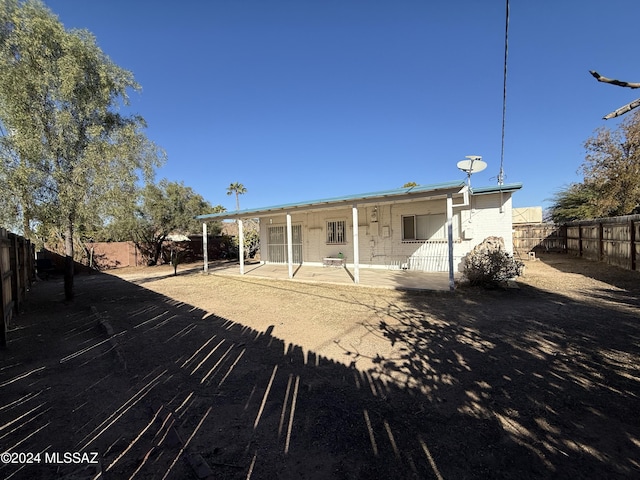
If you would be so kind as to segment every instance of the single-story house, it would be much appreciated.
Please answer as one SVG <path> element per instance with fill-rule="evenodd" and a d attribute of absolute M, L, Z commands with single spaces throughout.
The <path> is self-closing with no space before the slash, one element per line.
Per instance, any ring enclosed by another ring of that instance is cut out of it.
<path fill-rule="evenodd" d="M 523 186 L 519 183 L 472 188 L 464 181 L 452 182 L 412 187 L 252 209 L 203 215 L 196 217 L 205 221 L 203 238 L 206 238 L 206 220 L 238 219 L 241 254 L 240 259 L 240 271 L 244 274 L 243 235 L 243 219 L 259 219 L 261 263 L 289 264 L 289 278 L 293 277 L 294 265 L 345 265 L 353 270 L 354 283 L 359 283 L 359 268 L 380 268 L 416 270 L 434 272 L 448 272 L 452 287 L 454 272 L 459 269 L 463 257 L 476 245 L 489 236 L 503 237 L 507 251 L 512 252 L 512 194 Z"/>

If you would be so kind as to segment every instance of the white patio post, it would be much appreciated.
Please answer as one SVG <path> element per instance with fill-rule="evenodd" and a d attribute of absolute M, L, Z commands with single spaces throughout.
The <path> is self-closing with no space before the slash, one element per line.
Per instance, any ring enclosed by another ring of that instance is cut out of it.
<path fill-rule="evenodd" d="M 447 210 L 447 230 L 448 252 L 449 274 L 449 287 L 452 292 L 455 288 L 454 275 L 454 267 L 453 244 L 453 204 L 452 195 L 450 192 L 447 196 L 446 208 Z"/>
<path fill-rule="evenodd" d="M 290 279 L 293 278 L 293 263 L 292 232 L 292 219 L 291 214 L 287 211 L 286 217 L 287 239 L 288 268 L 288 276 Z"/>
<path fill-rule="evenodd" d="M 238 219 L 238 224 L 239 246 L 239 251 L 240 271 L 240 275 L 244 275 L 245 271 L 244 258 L 244 242 L 243 221 L 240 219 Z"/>
<path fill-rule="evenodd" d="M 354 283 L 359 283 L 359 243 L 358 220 L 358 213 L 357 204 L 354 204 L 352 208 L 353 224 L 353 250 L 354 260 Z"/>
<path fill-rule="evenodd" d="M 207 227 L 207 223 L 203 221 L 203 238 L 202 242 L 203 246 L 203 253 L 204 273 L 207 274 L 208 272 L 208 242 Z"/>

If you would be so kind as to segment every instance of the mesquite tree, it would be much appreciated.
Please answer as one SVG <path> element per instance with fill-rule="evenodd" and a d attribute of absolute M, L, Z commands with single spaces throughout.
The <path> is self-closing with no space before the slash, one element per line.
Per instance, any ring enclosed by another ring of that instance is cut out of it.
<path fill-rule="evenodd" d="M 207 213 L 224 211 L 224 207 L 219 205 L 214 207 L 200 195 L 191 188 L 180 182 L 173 182 L 163 179 L 157 184 L 149 183 L 140 191 L 137 198 L 132 198 L 131 208 L 124 210 L 121 215 L 117 216 L 109 227 L 112 239 L 118 240 L 133 241 L 147 258 L 149 265 L 156 265 L 160 259 L 164 242 L 170 234 L 181 234 L 186 235 L 200 232 L 201 222 L 195 219 L 196 215 Z"/>
<path fill-rule="evenodd" d="M 57 18 L 39 0 L 0 0 L 0 121 L 2 125 L 0 181 L 6 181 L 19 205 L 17 213 L 23 215 L 23 223 L 27 231 L 33 222 L 57 228 L 65 239 L 65 299 L 73 299 L 73 280 L 74 230 L 87 218 L 101 214 L 109 217 L 111 208 L 136 189 L 136 183 L 140 174 L 151 179 L 154 167 L 161 163 L 162 153 L 143 135 L 144 120 L 137 116 L 126 116 L 119 112 L 119 107 L 128 105 L 128 89 L 139 89 L 131 72 L 118 67 L 102 52 L 89 32 L 82 30 L 67 31 Z"/>
<path fill-rule="evenodd" d="M 583 183 L 575 183 L 555 194 L 550 216 L 557 222 L 579 219 L 627 215 L 640 213 L 640 110 L 625 118 L 614 130 L 603 127 L 598 128 L 594 135 L 585 142 L 586 156 L 580 170 L 584 178 Z"/>

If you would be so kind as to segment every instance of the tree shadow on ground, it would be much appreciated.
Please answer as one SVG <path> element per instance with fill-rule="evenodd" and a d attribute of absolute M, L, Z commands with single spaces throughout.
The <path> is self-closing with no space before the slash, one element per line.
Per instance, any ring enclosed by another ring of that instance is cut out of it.
<path fill-rule="evenodd" d="M 640 423 L 637 417 L 640 340 L 638 316 L 526 287 L 517 292 L 463 289 L 453 294 L 407 293 L 398 305 L 372 302 L 366 306 L 378 319 L 363 326 L 397 346 L 401 353 L 394 358 L 374 357 L 375 367 L 363 372 L 286 343 L 265 331 L 259 331 L 111 276 L 94 274 L 77 281 L 77 302 L 66 306 L 59 303 L 59 281 L 36 284 L 26 312 L 18 320 L 0 369 L 0 436 L 4 449 L 13 452 L 97 452 L 100 464 L 0 464 L 0 475 L 6 478 L 97 478 L 202 478 L 250 479 L 561 478 L 633 478 L 640 472 Z M 345 352 L 347 360 L 358 352 Z"/>
<path fill-rule="evenodd" d="M 607 285 L 606 288 L 601 289 L 603 298 L 607 298 L 608 295 L 629 304 L 640 306 L 640 271 L 632 271 L 616 266 L 563 254 L 548 254 L 537 257 L 539 260 L 561 272 L 584 276 L 594 279 Z"/>
<path fill-rule="evenodd" d="M 430 294 L 406 294 L 412 308 L 385 306 L 378 311 L 379 322 L 368 327 L 399 346 L 402 353 L 394 358 L 376 357 L 377 367 L 369 371 L 373 377 L 396 382 L 421 391 L 428 410 L 452 421 L 448 425 L 467 434 L 444 437 L 458 442 L 453 449 L 450 442 L 432 444 L 432 453 L 449 477 L 536 478 L 632 478 L 640 475 L 640 421 L 635 413 L 640 387 L 640 317 L 637 311 L 607 307 L 595 302 L 578 302 L 559 293 L 550 293 L 524 286 L 520 291 L 461 289 L 456 293 L 461 301 L 455 309 L 447 296 Z M 460 456 L 469 458 L 468 468 L 460 466 Z M 637 299 L 638 285 L 629 295 Z"/>

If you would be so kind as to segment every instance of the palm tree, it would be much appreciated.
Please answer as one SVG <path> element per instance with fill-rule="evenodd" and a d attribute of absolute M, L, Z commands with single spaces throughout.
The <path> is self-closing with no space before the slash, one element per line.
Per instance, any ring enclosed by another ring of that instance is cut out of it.
<path fill-rule="evenodd" d="M 236 200 L 236 210 L 239 211 L 239 195 L 246 193 L 247 191 L 243 184 L 236 182 L 235 183 L 231 183 L 229 187 L 227 189 L 227 195 L 231 195 L 235 192 Z"/>

